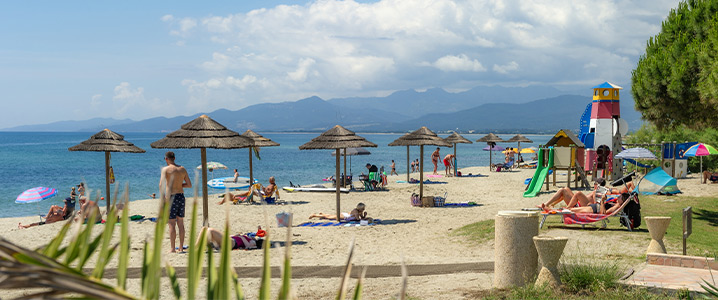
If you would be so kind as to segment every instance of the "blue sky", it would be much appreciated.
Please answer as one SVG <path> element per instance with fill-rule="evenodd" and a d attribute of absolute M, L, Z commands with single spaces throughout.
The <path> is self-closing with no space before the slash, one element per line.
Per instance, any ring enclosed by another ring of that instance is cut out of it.
<path fill-rule="evenodd" d="M 454 92 L 480 85 L 524 86 L 529 84 L 548 85 L 569 90 L 588 88 L 605 80 L 629 86 L 631 72 L 644 49 L 646 40 L 659 32 L 661 22 L 678 1 L 630 1 L 596 0 L 510 1 L 492 0 L 456 1 L 405 0 L 361 1 L 237 1 L 196 2 L 136 1 L 109 2 L 101 1 L 26 1 L 4 2 L 0 11 L 0 128 L 65 120 L 82 120 L 98 117 L 142 119 L 157 116 L 187 115 L 224 108 L 235 110 L 257 103 L 291 101 L 315 95 L 325 98 L 360 96 L 383 96 L 397 90 L 440 87 Z"/>

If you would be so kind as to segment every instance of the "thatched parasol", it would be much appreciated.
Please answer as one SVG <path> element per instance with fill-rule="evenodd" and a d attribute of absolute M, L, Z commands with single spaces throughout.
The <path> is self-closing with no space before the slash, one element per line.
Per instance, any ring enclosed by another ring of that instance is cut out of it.
<path fill-rule="evenodd" d="M 457 173 L 457 160 L 456 156 L 457 152 L 457 143 L 465 143 L 472 144 L 472 142 L 459 134 L 455 132 L 454 131 L 451 135 L 443 139 L 447 142 L 453 144 L 454 152 L 454 174 L 456 177 Z"/>
<path fill-rule="evenodd" d="M 280 146 L 280 144 L 275 142 L 268 138 L 262 136 L 253 131 L 248 129 L 248 130 L 244 132 L 241 136 L 246 137 L 254 141 L 254 146 L 249 147 L 249 181 L 250 185 L 254 183 L 253 175 L 252 152 L 256 149 L 254 148 L 265 147 Z"/>
<path fill-rule="evenodd" d="M 520 158 L 521 156 L 521 148 L 520 143 L 522 142 L 533 143 L 533 141 L 524 136 L 520 134 L 518 134 L 508 140 L 506 141 L 509 142 L 517 142 L 518 144 L 517 148 L 518 148 L 517 152 Z M 519 167 L 520 165 L 520 159 L 519 161 Z"/>
<path fill-rule="evenodd" d="M 208 202 L 207 179 L 206 148 L 227 149 L 233 149 L 250 147 L 255 145 L 251 139 L 241 136 L 238 133 L 228 129 L 206 115 L 203 115 L 181 126 L 181 129 L 168 134 L 167 136 L 150 144 L 152 148 L 181 148 L 186 149 L 197 148 L 201 149 L 202 173 L 203 203 L 203 220 L 205 226 L 209 226 L 208 221 Z"/>
<path fill-rule="evenodd" d="M 298 148 L 301 150 L 326 149 L 335 149 L 336 155 L 336 170 L 335 174 L 336 184 L 336 212 L 338 222 L 341 216 L 340 207 L 340 186 L 339 182 L 340 174 L 340 149 L 363 147 L 377 147 L 377 145 L 368 141 L 362 137 L 358 136 L 353 132 L 339 125 L 337 125 L 308 142 Z"/>
<path fill-rule="evenodd" d="M 116 133 L 108 129 L 104 129 L 79 144 L 67 149 L 70 151 L 82 151 L 105 152 L 105 168 L 106 182 L 105 186 L 106 192 L 105 200 L 106 198 L 107 211 L 109 212 L 111 200 L 110 199 L 110 184 L 109 180 L 110 174 L 110 152 L 144 153 L 144 150 L 127 141 L 124 140 L 124 136 Z"/>
<path fill-rule="evenodd" d="M 390 146 L 408 146 L 416 146 L 420 146 L 420 193 L 419 195 L 421 199 L 423 196 L 423 147 L 425 145 L 431 145 L 447 147 L 452 147 L 452 145 L 441 138 L 437 136 L 438 135 L 424 126 L 417 130 L 403 136 L 388 144 Z M 408 156 L 408 149 L 407 154 Z"/>
<path fill-rule="evenodd" d="M 485 136 L 477 140 L 476 142 L 485 142 L 490 146 L 493 148 L 494 145 L 499 142 L 506 142 L 494 134 L 490 133 Z M 492 152 L 494 151 L 489 151 L 490 155 L 490 168 L 491 170 L 492 160 Z"/>

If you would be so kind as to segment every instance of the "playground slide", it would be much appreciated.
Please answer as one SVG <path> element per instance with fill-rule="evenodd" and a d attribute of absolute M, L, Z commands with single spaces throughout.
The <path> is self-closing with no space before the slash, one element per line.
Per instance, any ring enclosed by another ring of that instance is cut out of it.
<path fill-rule="evenodd" d="M 544 182 L 549 171 L 553 167 L 554 157 L 554 151 L 553 147 L 549 147 L 549 154 L 548 163 L 544 167 L 543 161 L 544 157 L 543 153 L 544 149 L 540 148 L 538 153 L 538 157 L 537 168 L 533 177 L 526 192 L 524 193 L 524 197 L 535 197 L 540 191 L 543 186 Z"/>

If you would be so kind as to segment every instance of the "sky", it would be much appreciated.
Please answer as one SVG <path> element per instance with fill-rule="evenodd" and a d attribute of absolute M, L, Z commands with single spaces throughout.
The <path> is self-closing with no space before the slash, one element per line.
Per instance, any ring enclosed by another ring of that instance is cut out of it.
<path fill-rule="evenodd" d="M 518 86 L 543 85 L 568 90 L 587 89 L 606 80 L 626 86 L 648 39 L 660 32 L 661 23 L 678 1 L 652 0 L 513 0 L 479 0 L 285 1 L 265 0 L 239 1 L 31 1 L 3 1 L 0 13 L 0 128 L 67 120 L 84 120 L 99 117 L 139 120 L 159 116 L 169 117 L 215 111 L 221 108 L 236 110 L 258 103 L 292 101 L 316 95 L 324 99 L 364 96 L 384 96 L 398 90 L 440 88 L 455 92 L 486 85 Z"/>

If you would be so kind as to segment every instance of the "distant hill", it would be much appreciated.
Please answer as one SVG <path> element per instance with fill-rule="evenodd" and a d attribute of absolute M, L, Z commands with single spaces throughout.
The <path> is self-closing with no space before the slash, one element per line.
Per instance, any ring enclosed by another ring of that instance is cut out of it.
<path fill-rule="evenodd" d="M 95 118 L 91 119 L 78 121 L 73 120 L 65 121 L 60 121 L 46 124 L 28 125 L 19 126 L 11 128 L 3 129 L 9 131 L 34 131 L 57 132 L 84 131 L 99 131 L 108 127 L 115 127 L 119 125 L 133 123 L 131 122 L 136 122 L 130 119 L 125 119 L 119 120 L 111 118 Z"/>
<path fill-rule="evenodd" d="M 423 92 L 412 90 L 397 91 L 385 97 L 363 97 L 341 98 L 329 100 L 330 103 L 351 108 L 362 108 L 369 107 L 392 112 L 398 115 L 408 116 L 414 118 L 439 111 L 444 112 L 455 112 L 489 103 L 523 103 L 528 101 L 548 98 L 566 94 L 552 87 L 537 86 L 521 87 L 481 86 L 462 92 L 451 93 L 439 88 L 429 89 Z"/>
<path fill-rule="evenodd" d="M 369 132 L 401 132 L 413 130 L 421 126 L 426 126 L 436 131 L 456 130 L 504 133 L 516 132 L 531 133 L 550 133 L 561 128 L 577 128 L 579 119 L 587 104 L 591 101 L 589 96 L 566 95 L 551 87 L 496 87 L 479 87 L 459 93 L 451 93 L 441 89 L 432 89 L 422 92 L 411 90 L 396 92 L 386 97 L 345 98 L 326 101 L 316 96 L 296 101 L 257 104 L 235 111 L 223 109 L 205 113 L 230 129 L 240 132 L 250 129 L 257 131 L 323 131 L 339 123 L 353 131 Z M 66 121 L 47 124 L 22 126 L 4 129 L 8 131 L 84 131 L 93 132 L 108 127 L 118 132 L 171 132 L 203 113 L 188 116 L 158 117 L 138 121 L 106 119 L 94 119 L 82 121 Z M 640 115 L 633 108 L 633 101 L 629 92 L 623 91 L 622 117 L 628 121 L 631 131 L 640 128 Z"/>

